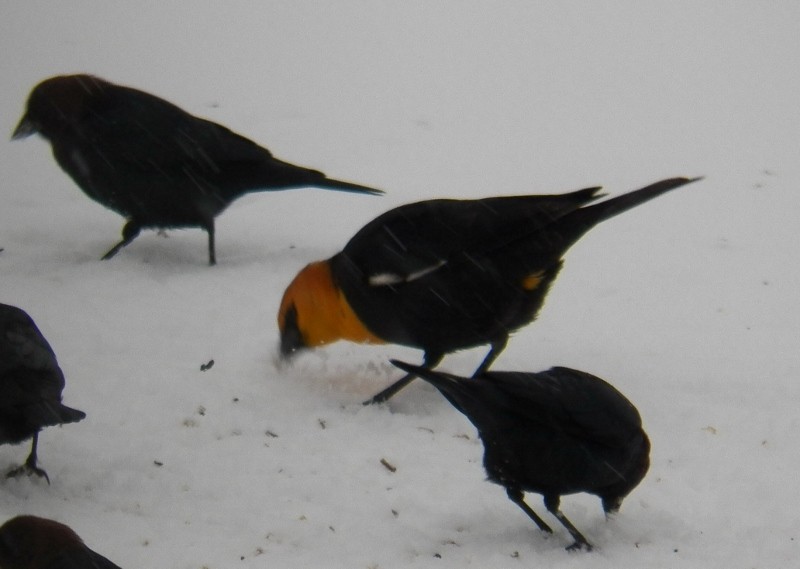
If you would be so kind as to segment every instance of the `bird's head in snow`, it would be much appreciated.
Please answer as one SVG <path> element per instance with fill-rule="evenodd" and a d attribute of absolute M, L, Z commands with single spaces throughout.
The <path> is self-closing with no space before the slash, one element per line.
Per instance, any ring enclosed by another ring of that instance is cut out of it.
<path fill-rule="evenodd" d="M 91 109 L 95 99 L 101 96 L 110 84 L 103 80 L 90 75 L 81 74 L 58 76 L 46 79 L 33 88 L 28 98 L 25 112 L 12 134 L 12 140 L 22 139 L 37 133 L 48 139 L 62 132 L 76 127 Z"/>
<path fill-rule="evenodd" d="M 341 291 L 334 281 L 328 261 L 318 261 L 310 264 L 300 271 L 285 292 L 278 312 L 278 324 L 280 332 L 280 352 L 285 359 L 305 348 L 312 348 L 328 344 L 340 340 L 347 340 L 360 343 L 385 343 L 368 330 L 352 309 Z"/>

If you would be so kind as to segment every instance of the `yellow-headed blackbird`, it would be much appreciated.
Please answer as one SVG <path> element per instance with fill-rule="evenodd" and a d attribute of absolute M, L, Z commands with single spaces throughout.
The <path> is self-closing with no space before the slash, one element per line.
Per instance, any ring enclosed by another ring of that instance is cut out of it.
<path fill-rule="evenodd" d="M 55 159 L 60 166 L 89 197 L 126 218 L 122 241 L 106 253 L 103 258 L 109 259 L 135 238 L 142 228 L 201 227 L 209 233 L 209 264 L 215 264 L 214 219 L 236 199 L 249 192 L 280 190 L 310 186 L 357 193 L 382 194 L 381 190 L 328 178 L 321 172 L 279 161 L 268 150 L 220 125 L 192 115 L 165 100 L 137 89 L 116 85 L 93 76 L 81 74 L 49 78 L 34 87 L 27 101 L 27 109 L 11 138 L 18 139 L 38 132 L 51 143 Z"/>
<path fill-rule="evenodd" d="M 86 417 L 84 412 L 64 406 L 61 402 L 65 380 L 52 349 L 28 314 L 16 307 L 0 303 L 0 444 L 10 443 L 17 444 L 32 437 L 31 451 L 25 463 L 9 473 L 9 477 L 24 473 L 35 474 L 49 480 L 46 472 L 37 466 L 38 433 L 44 427 L 79 421 Z"/>
<path fill-rule="evenodd" d="M 282 355 L 287 356 L 302 348 L 315 347 L 343 339 L 357 342 L 392 343 L 424 349 L 424 366 L 433 369 L 448 352 L 488 344 L 492 347 L 476 373 L 484 372 L 505 347 L 511 332 L 531 322 L 540 310 L 548 290 L 562 266 L 562 256 L 583 234 L 602 221 L 695 179 L 675 178 L 661 181 L 636 191 L 591 205 L 601 188 L 589 188 L 561 195 L 537 195 L 464 200 L 435 199 L 401 206 L 381 215 L 357 232 L 340 253 L 325 261 L 313 263 L 302 269 L 284 293 L 278 316 Z M 410 381 L 413 376 L 406 376 L 370 401 L 385 401 Z"/>
<path fill-rule="evenodd" d="M 505 487 L 508 497 L 516 504 L 544 531 L 552 533 L 551 528 L 524 502 L 524 491 L 543 494 L 545 506 L 570 533 L 575 541 L 568 549 L 591 548 L 590 544 L 559 509 L 561 495 L 584 492 L 600 496 L 605 514 L 617 512 L 624 499 L 643 479 L 649 467 L 650 444 L 637 409 L 616 389 L 601 379 L 582 371 L 561 367 L 538 373 L 489 371 L 473 380 L 393 361 L 398 367 L 431 383 L 477 428 L 484 447 L 484 467 L 490 481 Z"/>
<path fill-rule="evenodd" d="M 5 569 L 120 569 L 116 564 L 86 546 L 82 540 L 70 527 L 50 519 L 27 515 L 13 517 L 0 527 L 0 568 Z"/>

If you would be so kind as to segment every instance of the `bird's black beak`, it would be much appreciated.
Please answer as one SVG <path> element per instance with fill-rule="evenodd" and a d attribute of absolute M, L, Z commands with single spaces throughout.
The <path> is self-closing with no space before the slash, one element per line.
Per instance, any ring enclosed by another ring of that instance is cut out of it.
<path fill-rule="evenodd" d="M 280 352 L 282 359 L 287 360 L 292 358 L 300 351 L 307 347 L 297 321 L 297 309 L 293 304 L 286 312 L 283 328 L 281 330 Z"/>
<path fill-rule="evenodd" d="M 38 127 L 29 117 L 27 113 L 26 113 L 19 122 L 12 134 L 11 140 L 19 140 L 35 134 L 39 131 Z"/>

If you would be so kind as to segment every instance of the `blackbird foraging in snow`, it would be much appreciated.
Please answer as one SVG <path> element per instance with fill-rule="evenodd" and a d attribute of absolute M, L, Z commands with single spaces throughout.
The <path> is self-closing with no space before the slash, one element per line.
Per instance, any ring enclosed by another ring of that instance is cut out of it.
<path fill-rule="evenodd" d="M 586 205 L 600 197 L 598 186 L 560 195 L 496 197 L 476 200 L 430 200 L 401 206 L 384 213 L 359 230 L 339 254 L 303 268 L 285 291 L 278 313 L 282 355 L 287 358 L 303 348 L 312 348 L 340 340 L 368 343 L 394 343 L 424 350 L 424 367 L 434 368 L 448 352 L 488 344 L 492 347 L 475 373 L 484 373 L 506 346 L 510 333 L 533 321 L 542 306 L 549 288 L 560 271 L 564 253 L 596 224 L 662 194 L 699 179 L 673 178 L 591 205 Z M 371 399 L 368 403 L 386 401 L 414 378 L 410 373 Z"/>
<path fill-rule="evenodd" d="M 69 527 L 53 520 L 27 515 L 22 515 L 10 519 L 0 527 L 0 569 L 121 569 L 115 564 L 86 546 L 80 537 Z"/>
<path fill-rule="evenodd" d="M 606 515 L 618 511 L 624 498 L 641 482 L 649 468 L 650 441 L 643 430 L 639 412 L 619 391 L 601 379 L 582 371 L 560 367 L 537 373 L 490 371 L 473 379 L 464 378 L 392 360 L 394 365 L 431 383 L 477 428 L 484 447 L 484 467 L 490 481 L 505 487 L 508 497 L 516 504 L 545 532 L 552 533 L 551 528 L 524 502 L 524 491 L 543 494 L 545 506 L 569 532 L 575 541 L 567 549 L 591 549 L 591 545 L 559 509 L 561 495 L 585 492 L 599 496 Z"/>
<path fill-rule="evenodd" d="M 0 444 L 10 443 L 17 444 L 32 437 L 31 451 L 24 464 L 8 473 L 9 478 L 24 473 L 35 474 L 50 481 L 45 471 L 37 466 L 38 432 L 44 427 L 80 421 L 86 417 L 84 412 L 64 406 L 61 402 L 65 380 L 52 349 L 28 314 L 16 307 L 0 303 Z"/>
<path fill-rule="evenodd" d="M 108 259 L 134 240 L 143 228 L 169 228 L 200 227 L 208 232 L 209 264 L 216 264 L 214 219 L 239 197 L 250 192 L 281 190 L 311 186 L 342 191 L 378 195 L 381 190 L 328 178 L 321 172 L 279 161 L 268 150 L 220 125 L 194 116 L 158 97 L 133 88 L 117 85 L 90 75 L 53 76 L 34 87 L 28 99 L 26 111 L 12 135 L 16 140 L 38 132 L 50 142 L 57 163 L 89 197 L 126 218 L 121 241 L 102 257 Z"/>

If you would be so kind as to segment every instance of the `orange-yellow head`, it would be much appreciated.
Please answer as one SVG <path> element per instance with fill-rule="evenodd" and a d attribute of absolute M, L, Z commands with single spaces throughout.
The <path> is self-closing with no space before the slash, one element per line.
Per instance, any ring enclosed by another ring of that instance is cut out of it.
<path fill-rule="evenodd" d="M 340 340 L 345 340 L 361 343 L 386 343 L 368 330 L 352 309 L 341 291 L 334 282 L 331 272 L 329 261 L 318 261 L 310 264 L 301 270 L 286 290 L 282 299 L 278 315 L 278 323 L 281 340 L 280 351 L 285 358 L 301 349 L 321 346 Z"/>

